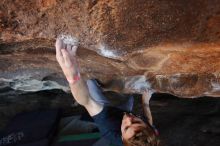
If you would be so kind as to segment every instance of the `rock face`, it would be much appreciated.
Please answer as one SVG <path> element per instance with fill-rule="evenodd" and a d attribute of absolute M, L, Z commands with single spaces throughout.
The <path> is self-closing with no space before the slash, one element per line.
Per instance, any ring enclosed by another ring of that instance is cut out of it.
<path fill-rule="evenodd" d="M 67 0 L 63 1 L 59 0 L 34 0 L 30 1 L 22 0 L 4 0 L 0 2 L 0 78 L 2 87 L 9 86 L 19 90 L 27 89 L 26 87 L 28 83 L 22 84 L 23 80 L 36 83 L 36 86 L 41 85 L 43 90 L 49 85 L 44 86 L 37 81 L 50 81 L 55 89 L 60 85 L 63 89 L 65 85 L 61 71 L 55 58 L 55 51 L 54 46 L 55 38 L 61 35 L 71 36 L 79 39 L 80 46 L 78 52 L 79 62 L 81 66 L 81 72 L 87 78 L 97 78 L 112 90 L 129 93 L 140 93 L 147 88 L 151 89 L 155 92 L 169 93 L 181 97 L 190 97 L 211 96 L 216 97 L 220 95 L 220 0 L 130 0 Z"/>

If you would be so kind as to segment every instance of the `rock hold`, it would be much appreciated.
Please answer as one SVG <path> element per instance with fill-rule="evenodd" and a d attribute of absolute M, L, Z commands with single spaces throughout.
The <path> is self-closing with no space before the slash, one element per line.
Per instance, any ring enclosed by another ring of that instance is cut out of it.
<path fill-rule="evenodd" d="M 78 39 L 71 39 L 71 42 L 80 46 L 77 54 L 81 68 L 82 75 L 87 78 L 97 78 L 110 89 L 120 92 L 133 93 L 141 93 L 146 87 L 156 92 L 168 93 L 182 97 L 190 97 L 209 96 L 218 97 L 220 94 L 219 82 L 220 64 L 220 31 L 219 27 L 220 19 L 220 5 L 219 0 L 179 0 L 173 1 L 167 0 L 163 1 L 155 0 L 123 0 L 119 1 L 115 0 L 106 0 L 86 1 L 76 0 L 70 1 L 48 0 L 35 0 L 31 1 L 19 0 L 0 1 L 0 75 L 18 73 L 25 70 L 39 69 L 42 78 L 46 78 L 57 81 L 63 78 L 61 70 L 56 61 L 54 45 L 55 39 L 62 34 L 68 34 L 68 41 L 71 35 Z M 43 70 L 47 70 L 52 74 L 58 74 L 55 76 L 45 75 Z M 11 79 L 15 78 L 11 75 Z"/>

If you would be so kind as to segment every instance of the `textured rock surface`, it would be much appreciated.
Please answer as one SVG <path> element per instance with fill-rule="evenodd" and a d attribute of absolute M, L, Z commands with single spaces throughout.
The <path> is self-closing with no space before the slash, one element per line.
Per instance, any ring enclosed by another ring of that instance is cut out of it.
<path fill-rule="evenodd" d="M 80 47 L 78 53 L 82 73 L 88 78 L 94 77 L 99 79 L 113 90 L 140 93 L 143 89 L 148 88 L 154 89 L 157 92 L 164 92 L 183 97 L 198 97 L 204 95 L 218 97 L 220 93 L 220 0 L 146 0 L 79 0 L 34 0 L 30 1 L 22 0 L 2 0 L 0 4 L 0 70 L 1 86 L 7 86 L 18 87 L 17 83 L 25 79 L 33 81 L 52 81 L 57 82 L 62 86 L 66 84 L 62 82 L 62 77 L 59 66 L 56 62 L 55 57 L 54 42 L 56 37 L 62 34 L 74 36 L 80 40 Z"/>

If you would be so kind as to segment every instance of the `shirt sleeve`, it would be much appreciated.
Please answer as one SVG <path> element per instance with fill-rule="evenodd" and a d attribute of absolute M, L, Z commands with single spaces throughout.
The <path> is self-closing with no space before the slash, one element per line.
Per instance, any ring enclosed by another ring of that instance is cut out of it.
<path fill-rule="evenodd" d="M 123 115 L 123 111 L 120 110 L 120 109 L 113 107 L 105 106 L 102 111 L 98 114 L 94 116 L 93 117 L 93 118 L 99 129 L 102 136 L 103 137 L 107 140 L 111 141 L 109 142 L 117 146 L 123 146 L 121 136 L 121 124 Z"/>

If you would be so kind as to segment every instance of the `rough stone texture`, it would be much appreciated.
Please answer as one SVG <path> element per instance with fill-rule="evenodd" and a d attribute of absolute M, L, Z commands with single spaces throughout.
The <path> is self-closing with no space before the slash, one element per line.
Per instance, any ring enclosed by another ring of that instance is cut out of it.
<path fill-rule="evenodd" d="M 55 51 L 54 46 L 55 38 L 61 34 L 74 36 L 80 40 L 80 47 L 78 53 L 82 74 L 88 78 L 97 78 L 113 90 L 132 93 L 130 92 L 140 93 L 146 88 L 150 88 L 157 92 L 164 92 L 183 97 L 198 97 L 203 95 L 216 97 L 220 95 L 220 0 L 132 0 L 67 0 L 63 1 L 59 0 L 34 0 L 30 1 L 22 0 L 1 0 L 0 5 L 0 70 L 1 82 L 5 82 L 6 79 L 14 79 L 7 82 L 9 85 L 24 77 L 28 79 L 37 79 L 41 81 L 49 80 L 58 82 L 63 85 L 60 81 L 62 77 L 59 67 L 55 59 Z M 29 77 L 24 70 L 36 70 L 40 71 L 38 75 L 34 75 L 29 72 Z"/>

